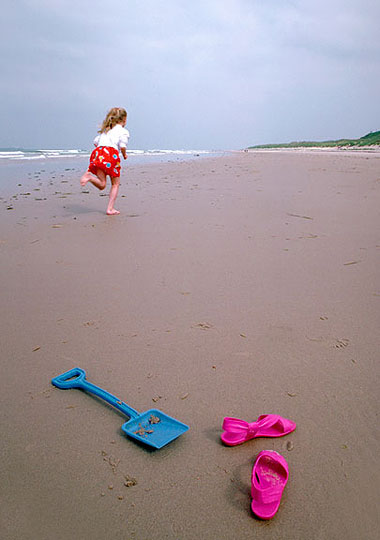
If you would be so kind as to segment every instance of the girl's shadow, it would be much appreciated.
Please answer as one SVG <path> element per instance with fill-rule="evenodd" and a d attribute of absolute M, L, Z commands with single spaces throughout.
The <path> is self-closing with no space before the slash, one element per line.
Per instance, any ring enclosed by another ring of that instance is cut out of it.
<path fill-rule="evenodd" d="M 65 210 L 68 215 L 74 217 L 77 215 L 84 214 L 105 214 L 104 209 L 102 210 L 93 207 L 89 207 L 84 205 L 74 204 L 65 204 Z"/>

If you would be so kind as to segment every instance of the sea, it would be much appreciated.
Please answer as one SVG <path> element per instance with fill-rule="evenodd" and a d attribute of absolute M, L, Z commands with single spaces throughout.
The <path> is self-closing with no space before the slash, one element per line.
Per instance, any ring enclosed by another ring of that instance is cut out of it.
<path fill-rule="evenodd" d="M 78 158 L 88 158 L 91 152 L 87 150 L 73 149 L 69 150 L 61 149 L 37 149 L 10 148 L 0 148 L 0 162 L 7 161 L 55 160 L 59 158 L 73 159 Z M 152 161 L 169 161 L 175 159 L 190 159 L 193 157 L 198 157 L 211 154 L 219 154 L 222 152 L 215 150 L 170 150 L 164 149 L 142 150 L 127 150 L 128 158 L 132 159 L 134 163 L 144 163 Z"/>

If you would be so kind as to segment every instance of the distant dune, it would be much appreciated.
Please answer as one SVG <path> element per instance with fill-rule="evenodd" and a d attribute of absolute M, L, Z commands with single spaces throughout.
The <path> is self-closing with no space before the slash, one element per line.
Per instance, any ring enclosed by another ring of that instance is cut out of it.
<path fill-rule="evenodd" d="M 380 145 L 380 130 L 375 132 L 371 132 L 364 136 L 358 139 L 345 139 L 324 141 L 320 142 L 310 141 L 299 141 L 287 143 L 269 144 L 258 145 L 249 147 L 249 149 L 268 148 L 286 148 L 309 147 L 358 147 Z"/>

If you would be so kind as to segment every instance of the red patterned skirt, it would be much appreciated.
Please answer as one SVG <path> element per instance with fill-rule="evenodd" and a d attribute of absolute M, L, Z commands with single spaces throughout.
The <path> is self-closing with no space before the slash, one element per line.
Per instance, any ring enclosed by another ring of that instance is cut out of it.
<path fill-rule="evenodd" d="M 91 154 L 89 167 L 88 169 L 91 173 L 96 174 L 98 168 L 104 171 L 106 175 L 113 177 L 120 177 L 120 171 L 121 169 L 119 151 L 112 147 L 103 146 L 99 146 L 94 149 Z"/>

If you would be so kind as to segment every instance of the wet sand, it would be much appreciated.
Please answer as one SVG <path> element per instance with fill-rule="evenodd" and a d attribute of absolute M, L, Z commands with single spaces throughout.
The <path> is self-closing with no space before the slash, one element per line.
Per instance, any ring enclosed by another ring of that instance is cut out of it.
<path fill-rule="evenodd" d="M 379 534 L 380 469 L 378 462 L 379 435 L 380 219 L 380 154 L 265 152 L 248 152 L 222 157 L 173 163 L 124 167 L 118 205 L 121 216 L 105 216 L 107 199 L 92 187 L 79 187 L 80 168 L 68 170 L 54 178 L 47 171 L 20 178 L 14 193 L 0 200 L 0 232 L 2 300 L 1 421 L 1 537 L 5 539 L 72 540 L 248 539 L 375 540 Z M 78 390 L 60 390 L 50 385 L 51 378 L 77 365 L 86 370 L 88 379 L 141 411 L 156 407 L 191 426 L 189 431 L 162 450 L 150 451 L 127 438 L 120 430 L 125 418 L 110 407 Z M 278 513 L 269 523 L 255 519 L 250 510 L 250 475 L 256 455 L 265 448 L 279 451 L 289 463 L 290 476 Z M 234 416 L 251 421 L 266 413 L 276 413 L 298 422 L 296 432 L 280 439 L 255 439 L 233 449 L 221 445 L 220 436 L 223 416 Z"/>

